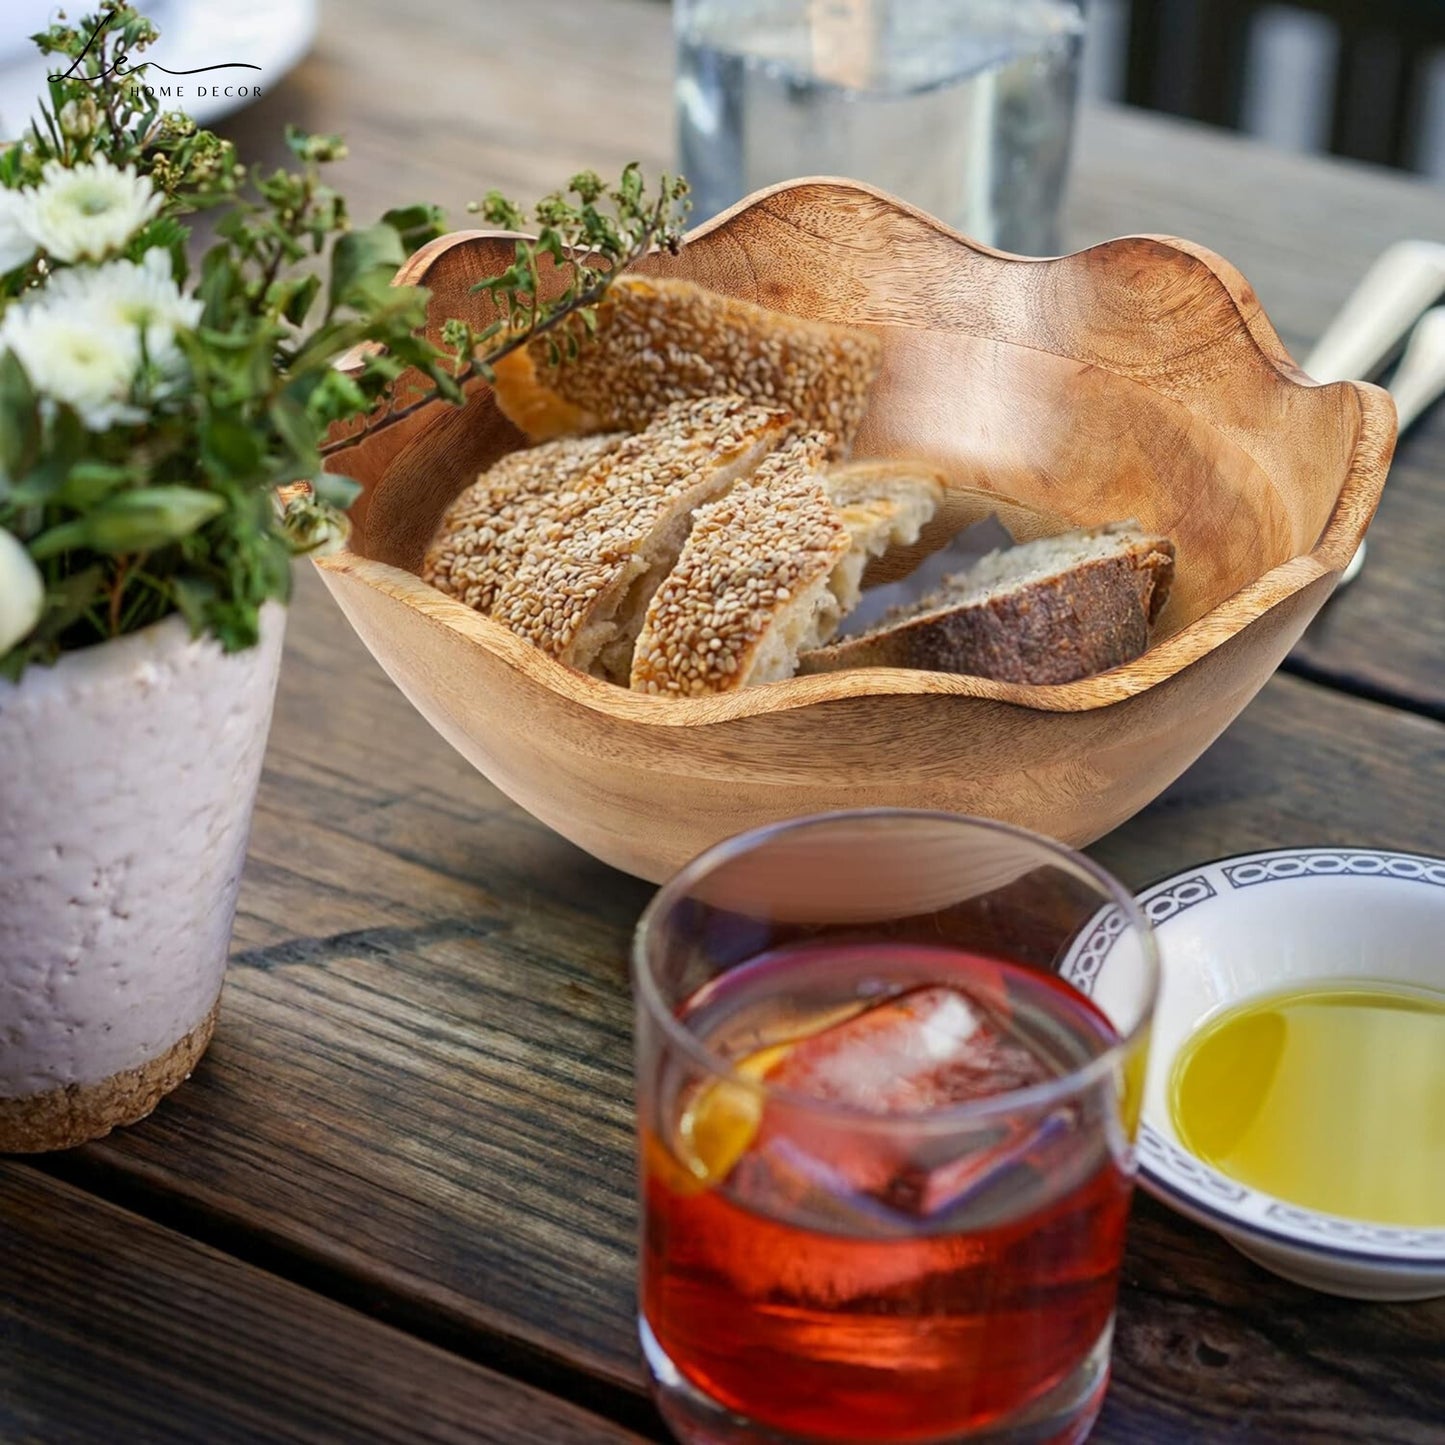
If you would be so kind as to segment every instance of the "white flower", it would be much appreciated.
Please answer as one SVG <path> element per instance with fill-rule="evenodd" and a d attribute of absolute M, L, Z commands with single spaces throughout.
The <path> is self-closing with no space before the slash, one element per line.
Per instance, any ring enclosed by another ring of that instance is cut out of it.
<path fill-rule="evenodd" d="M 141 392 L 155 399 L 173 393 L 185 373 L 184 358 L 177 343 L 177 332 L 195 327 L 203 307 L 199 299 L 183 293 L 172 277 L 168 252 L 152 248 L 139 263 L 119 259 L 96 267 L 68 267 L 53 274 L 43 286 L 25 292 L 0 323 L 0 349 L 12 348 L 41 395 L 73 406 L 89 429 L 99 431 L 117 423 L 143 420 L 145 414 L 135 395 L 144 364 L 147 387 Z"/>
<path fill-rule="evenodd" d="M 118 422 L 143 420 L 144 412 L 130 403 L 139 364 L 139 338 L 137 330 L 102 324 L 69 308 L 53 310 L 43 304 L 12 305 L 0 327 L 0 348 L 13 350 L 37 391 L 44 396 L 73 407 L 89 430 L 102 431 Z"/>
<path fill-rule="evenodd" d="M 90 319 L 97 325 L 135 332 L 138 342 L 143 335 L 145 358 L 161 379 L 174 379 L 182 373 L 184 363 L 175 339 L 178 331 L 194 329 L 204 306 L 198 298 L 183 293 L 172 277 L 169 252 L 156 247 L 145 253 L 140 263 L 120 259 L 95 268 L 70 268 L 55 273 L 43 289 L 29 293 L 26 303 L 43 305 L 51 314 Z"/>
<path fill-rule="evenodd" d="M 37 247 L 26 226 L 27 207 L 23 193 L 0 188 L 0 275 L 4 275 L 29 261 L 35 254 Z"/>
<path fill-rule="evenodd" d="M 101 155 L 92 161 L 68 169 L 56 160 L 45 164 L 40 185 L 22 194 L 24 205 L 24 224 L 32 239 L 53 257 L 64 262 L 102 259 L 123 248 L 126 242 L 159 211 L 164 201 L 147 178 L 137 175 L 133 165 L 120 170 Z"/>
<path fill-rule="evenodd" d="M 0 527 L 0 656 L 6 654 L 31 631 L 41 616 L 44 603 L 44 583 L 39 571 L 24 545 L 8 531 Z"/>
<path fill-rule="evenodd" d="M 86 138 L 94 132 L 98 116 L 98 110 L 94 100 L 88 97 L 82 102 L 71 99 L 61 109 L 57 118 L 63 133 L 72 138 Z"/>

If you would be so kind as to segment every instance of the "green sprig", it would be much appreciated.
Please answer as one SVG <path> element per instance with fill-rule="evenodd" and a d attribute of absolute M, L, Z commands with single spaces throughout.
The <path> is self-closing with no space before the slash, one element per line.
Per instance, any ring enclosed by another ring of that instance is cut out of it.
<path fill-rule="evenodd" d="M 466 381 L 489 376 L 500 358 L 541 336 L 558 362 L 575 355 L 613 278 L 654 245 L 676 249 L 687 186 L 666 176 L 650 195 L 637 166 L 629 166 L 613 187 L 589 171 L 532 211 L 535 234 L 518 238 L 511 266 L 477 287 L 494 315 L 486 322 L 451 320 L 441 328 L 441 346 L 426 337 L 428 292 L 391 283 L 410 251 L 441 235 L 446 219 L 436 206 L 400 207 L 372 226 L 354 227 L 343 198 L 324 179 L 325 167 L 343 157 L 341 138 L 288 129 L 292 167 L 246 173 L 229 142 L 198 128 L 184 114 L 162 112 L 144 84 L 144 51 L 157 38 L 154 26 L 124 0 L 109 0 L 77 25 L 57 24 L 35 38 L 56 74 L 35 124 L 20 141 L 0 151 L 0 187 L 13 190 L 39 185 L 48 164 L 72 167 L 101 156 L 146 175 L 163 199 L 162 210 L 127 245 L 127 258 L 163 247 L 180 282 L 188 277 L 190 231 L 183 217 L 220 206 L 214 241 L 193 278 L 202 305 L 198 326 L 177 336 L 187 371 L 181 386 L 145 368 L 133 398 L 144 419 L 89 432 L 74 412 L 39 395 L 18 359 L 0 352 L 0 525 L 24 544 L 43 581 L 44 609 L 36 626 L 0 658 L 0 677 L 179 613 L 230 651 L 257 641 L 261 606 L 289 594 L 291 557 L 338 544 L 356 486 L 325 470 L 327 454 L 355 444 L 374 427 L 439 399 L 460 404 Z M 0 315 L 61 263 L 43 254 L 0 279 Z M 515 233 L 529 228 L 521 208 L 494 191 L 473 209 L 490 224 Z M 365 418 L 332 447 L 323 441 L 333 426 Z"/>
<path fill-rule="evenodd" d="M 373 416 L 368 427 L 326 447 L 327 455 L 355 446 L 378 427 L 419 410 L 441 397 L 459 401 L 465 383 L 476 376 L 491 381 L 498 361 L 539 338 L 546 338 L 548 360 L 555 365 L 575 358 L 585 338 L 596 330 L 598 307 L 614 279 L 655 246 L 676 253 L 690 202 L 685 179 L 663 175 L 651 194 L 637 163 L 625 167 L 617 184 L 611 188 L 592 170 L 573 175 L 565 190 L 548 194 L 534 208 L 535 234 L 516 239 L 512 263 L 498 275 L 476 283 L 471 289 L 488 297 L 496 317 L 480 327 L 453 317 L 441 328 L 443 347 L 453 360 L 448 372 L 429 371 L 432 388 L 404 405 Z M 510 232 L 525 231 L 530 223 L 524 211 L 499 192 L 493 191 L 467 208 L 495 228 Z"/>

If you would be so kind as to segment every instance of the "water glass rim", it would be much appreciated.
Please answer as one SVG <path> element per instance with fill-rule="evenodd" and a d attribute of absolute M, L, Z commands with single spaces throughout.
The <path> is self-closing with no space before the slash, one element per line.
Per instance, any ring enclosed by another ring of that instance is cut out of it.
<path fill-rule="evenodd" d="M 716 1079 L 792 1109 L 847 1122 L 850 1128 L 887 1132 L 903 1127 L 914 1133 L 945 1132 L 989 1118 L 1043 1108 L 1091 1088 L 1115 1071 L 1151 1025 L 1160 986 L 1160 960 L 1156 936 L 1149 918 L 1126 887 L 1087 856 L 1054 839 L 1017 826 L 990 819 L 932 810 L 877 807 L 833 811 L 786 819 L 739 833 L 704 850 L 662 884 L 640 917 L 633 936 L 632 969 L 636 997 L 672 1044 L 705 1068 Z M 1139 1015 L 1133 1026 L 1096 1057 L 1045 1082 L 941 1108 L 913 1113 L 881 1114 L 848 1104 L 828 1101 L 741 1074 L 725 1056 L 712 1050 L 667 1004 L 652 970 L 649 947 L 669 910 L 701 879 L 723 862 L 747 853 L 778 834 L 855 820 L 887 818 L 937 822 L 994 833 L 1033 845 L 1086 875 L 1118 910 L 1137 935 L 1147 978 Z"/>

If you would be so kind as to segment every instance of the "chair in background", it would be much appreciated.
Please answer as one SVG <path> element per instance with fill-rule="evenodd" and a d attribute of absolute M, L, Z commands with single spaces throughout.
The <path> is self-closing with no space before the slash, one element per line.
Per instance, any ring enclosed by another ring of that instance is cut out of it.
<path fill-rule="evenodd" d="M 1129 103 L 1241 129 L 1246 67 L 1257 19 L 1290 11 L 1323 17 L 1335 27 L 1337 43 L 1333 80 L 1323 74 L 1321 83 L 1330 88 L 1327 146 L 1335 154 L 1406 168 L 1421 166 L 1420 134 L 1432 64 L 1445 44 L 1445 0 L 1130 0 L 1123 98 Z"/>

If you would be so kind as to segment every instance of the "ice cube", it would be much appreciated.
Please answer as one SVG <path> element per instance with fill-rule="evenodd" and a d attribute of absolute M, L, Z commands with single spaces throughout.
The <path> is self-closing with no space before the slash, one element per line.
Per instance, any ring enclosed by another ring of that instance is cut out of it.
<path fill-rule="evenodd" d="M 1029 1207 L 1031 1198 L 1061 1182 L 1060 1164 L 1079 1152 L 1073 1107 L 1005 1113 L 938 1129 L 924 1117 L 929 1112 L 1046 1081 L 1057 1071 L 1009 1029 L 1008 1008 L 1000 992 L 930 985 L 894 996 L 787 1046 L 767 1071 L 767 1083 L 814 1100 L 880 1115 L 877 1123 L 772 1098 L 728 1181 L 735 1196 L 756 1208 L 816 1228 L 873 1235 L 976 1226 Z"/>
<path fill-rule="evenodd" d="M 1054 1071 L 1021 1040 L 1009 1034 L 997 1008 L 950 986 L 930 985 L 896 995 L 832 1027 L 797 1041 L 768 1075 L 769 1085 L 785 1087 L 814 1099 L 883 1114 L 908 1114 L 947 1107 L 1045 1081 Z"/>

